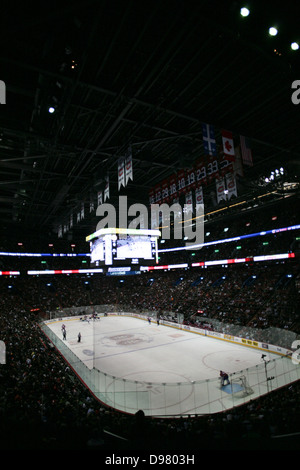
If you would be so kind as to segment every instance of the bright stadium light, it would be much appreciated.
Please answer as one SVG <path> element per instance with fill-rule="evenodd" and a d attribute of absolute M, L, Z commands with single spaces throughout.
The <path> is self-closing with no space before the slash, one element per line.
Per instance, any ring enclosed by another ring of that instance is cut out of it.
<path fill-rule="evenodd" d="M 245 7 L 243 7 L 240 9 L 240 13 L 242 17 L 247 17 L 250 13 L 249 9 Z"/>
<path fill-rule="evenodd" d="M 51 115 L 52 114 L 55 112 L 55 108 L 52 106 L 51 105 L 48 109 L 48 111 Z"/>
<path fill-rule="evenodd" d="M 278 32 L 277 28 L 275 27 L 270 27 L 269 30 L 269 35 L 272 36 L 276 36 Z"/>
<path fill-rule="evenodd" d="M 298 50 L 299 48 L 299 44 L 296 42 L 292 42 L 291 45 L 291 49 L 294 50 Z"/>

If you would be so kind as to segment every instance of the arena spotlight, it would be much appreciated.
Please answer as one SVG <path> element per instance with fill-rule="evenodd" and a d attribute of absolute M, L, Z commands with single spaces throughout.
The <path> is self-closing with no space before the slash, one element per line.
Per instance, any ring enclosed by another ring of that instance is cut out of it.
<path fill-rule="evenodd" d="M 48 111 L 51 115 L 52 114 L 55 112 L 55 108 L 52 106 L 51 105 L 48 109 Z"/>
<path fill-rule="evenodd" d="M 291 49 L 294 50 L 294 51 L 299 49 L 299 44 L 296 42 L 292 42 L 291 45 Z"/>
<path fill-rule="evenodd" d="M 278 32 L 277 28 L 273 26 L 274 27 L 270 27 L 269 30 L 269 35 L 271 36 L 275 36 L 279 33 Z"/>
<path fill-rule="evenodd" d="M 249 16 L 250 12 L 248 8 L 244 7 L 243 6 L 240 10 L 240 14 L 242 17 L 246 17 Z"/>

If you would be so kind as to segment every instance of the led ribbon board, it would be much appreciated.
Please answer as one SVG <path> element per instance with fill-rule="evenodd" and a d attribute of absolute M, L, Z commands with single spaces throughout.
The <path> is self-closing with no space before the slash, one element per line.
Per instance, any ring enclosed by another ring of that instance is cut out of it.
<path fill-rule="evenodd" d="M 285 227 L 263 231 L 258 232 L 250 234 L 244 235 L 223 239 L 213 241 L 187 247 L 180 247 L 165 249 L 161 249 L 157 251 L 160 253 L 178 251 L 187 250 L 191 250 L 196 249 L 202 247 L 214 245 L 239 241 L 245 239 L 259 236 L 263 236 L 271 234 L 275 234 L 295 230 L 300 230 L 300 224 L 296 225 Z"/>

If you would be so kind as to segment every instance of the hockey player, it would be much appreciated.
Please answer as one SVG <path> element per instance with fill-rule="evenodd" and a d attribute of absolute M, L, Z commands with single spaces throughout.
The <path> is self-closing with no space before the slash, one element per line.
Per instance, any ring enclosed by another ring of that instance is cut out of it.
<path fill-rule="evenodd" d="M 66 340 L 66 328 L 64 324 L 63 323 L 61 330 L 62 328 L 63 340 Z"/>
<path fill-rule="evenodd" d="M 230 384 L 229 378 L 227 373 L 221 370 L 220 373 L 221 382 L 221 386 L 224 386 L 226 381 L 226 385 L 229 384 Z"/>

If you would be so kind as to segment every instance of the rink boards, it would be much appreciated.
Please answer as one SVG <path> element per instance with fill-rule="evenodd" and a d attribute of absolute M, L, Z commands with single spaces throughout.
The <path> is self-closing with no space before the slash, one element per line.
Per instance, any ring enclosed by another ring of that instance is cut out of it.
<path fill-rule="evenodd" d="M 156 416 L 170 416 L 186 414 L 202 414 L 216 412 L 230 408 L 285 384 L 298 379 L 290 372 L 286 377 L 287 365 L 292 362 L 285 356 L 286 351 L 276 347 L 216 333 L 167 322 L 156 323 L 153 319 L 150 324 L 143 315 L 121 314 L 110 313 L 95 320 L 85 321 L 82 316 L 62 318 L 46 322 L 52 334 L 51 339 L 82 380 L 101 401 L 117 409 L 131 413 L 143 408 L 145 414 Z M 220 386 L 219 373 L 223 369 L 235 379 L 235 385 L 226 390 Z M 235 389 L 241 391 L 241 376 L 245 378 L 251 394 L 235 393 Z M 66 340 L 62 339 L 61 324 L 66 326 Z M 283 361 L 275 361 L 282 354 Z M 268 376 L 275 377 L 271 383 Z M 80 331 L 81 341 L 77 342 Z M 265 357 L 262 360 L 262 350 Z"/>

